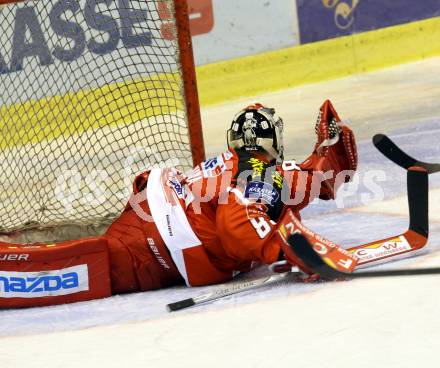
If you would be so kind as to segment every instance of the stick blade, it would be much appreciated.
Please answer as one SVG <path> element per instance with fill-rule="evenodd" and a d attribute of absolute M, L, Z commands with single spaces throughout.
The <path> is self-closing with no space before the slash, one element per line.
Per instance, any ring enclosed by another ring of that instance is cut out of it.
<path fill-rule="evenodd" d="M 372 140 L 374 145 L 383 155 L 396 164 L 407 170 L 408 169 L 413 166 L 420 166 L 426 169 L 430 175 L 440 171 L 440 164 L 436 164 L 419 161 L 414 158 L 410 156 L 402 150 L 387 136 L 383 134 L 376 134 Z"/>
<path fill-rule="evenodd" d="M 166 307 L 169 312 L 179 311 L 180 310 L 194 306 L 196 304 L 193 298 L 188 298 L 190 299 L 186 299 L 168 304 L 167 305 Z"/>
<path fill-rule="evenodd" d="M 406 169 L 416 164 L 417 160 L 408 155 L 397 146 L 390 138 L 383 134 L 376 134 L 373 138 L 373 143 L 376 148 L 386 157 L 398 165 Z"/>

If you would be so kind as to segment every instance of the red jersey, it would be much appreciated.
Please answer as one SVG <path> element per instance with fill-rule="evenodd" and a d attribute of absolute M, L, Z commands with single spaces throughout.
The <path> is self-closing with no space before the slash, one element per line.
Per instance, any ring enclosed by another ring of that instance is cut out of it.
<path fill-rule="evenodd" d="M 261 156 L 247 152 L 230 150 L 217 157 L 202 162 L 187 176 L 180 175 L 177 171 L 163 170 L 155 176 L 163 178 L 162 182 L 146 193 L 154 221 L 166 244 L 173 260 L 187 284 L 192 286 L 209 284 L 227 281 L 239 272 L 250 270 L 254 264 L 262 263 L 269 264 L 280 258 L 280 244 L 275 232 L 277 221 L 286 209 L 291 208 L 299 217 L 299 211 L 317 197 L 328 199 L 333 197 L 331 185 L 315 173 L 321 161 L 315 152 L 306 162 L 306 165 L 298 165 L 293 161 L 285 161 L 279 166 Z M 163 195 L 164 201 L 158 204 L 156 212 L 152 203 L 158 201 L 158 190 L 165 190 L 167 194 Z M 174 206 L 178 207 L 177 212 L 167 210 Z"/>

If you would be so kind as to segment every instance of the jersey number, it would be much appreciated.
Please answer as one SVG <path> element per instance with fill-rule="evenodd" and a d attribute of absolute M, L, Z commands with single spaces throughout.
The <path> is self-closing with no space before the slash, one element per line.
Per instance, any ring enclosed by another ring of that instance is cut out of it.
<path fill-rule="evenodd" d="M 265 238 L 271 231 L 271 228 L 268 222 L 262 217 L 257 217 L 259 218 L 251 218 L 250 221 L 252 225 L 261 239 Z"/>

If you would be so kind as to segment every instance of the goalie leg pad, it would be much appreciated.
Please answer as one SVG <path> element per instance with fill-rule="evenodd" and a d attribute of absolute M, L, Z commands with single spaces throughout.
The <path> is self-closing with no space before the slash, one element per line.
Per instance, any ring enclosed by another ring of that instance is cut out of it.
<path fill-rule="evenodd" d="M 109 264 L 109 259 L 106 239 L 102 237 L 95 237 L 74 241 L 69 241 L 53 244 L 20 244 L 0 243 L 0 308 L 9 308 L 43 306 L 83 301 L 111 296 Z"/>

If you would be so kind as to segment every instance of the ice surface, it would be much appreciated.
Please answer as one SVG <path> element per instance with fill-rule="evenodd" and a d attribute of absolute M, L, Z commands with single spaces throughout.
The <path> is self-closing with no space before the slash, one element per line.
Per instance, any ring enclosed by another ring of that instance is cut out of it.
<path fill-rule="evenodd" d="M 0 367 L 91 366 L 119 367 L 123 365 L 153 367 L 209 366 L 214 367 L 237 365 L 259 367 L 275 366 L 320 367 L 325 364 L 331 367 L 369 367 L 373 366 L 406 367 L 429 363 L 440 340 L 440 320 L 438 316 L 440 277 L 423 277 L 365 280 L 336 283 L 304 284 L 287 284 L 232 296 L 216 302 L 172 314 L 166 312 L 165 307 L 167 303 L 212 291 L 222 286 L 195 288 L 176 287 L 164 290 L 112 297 L 107 299 L 53 307 L 0 311 Z M 383 170 L 386 179 L 380 183 L 385 199 L 406 202 L 406 176 L 404 171 L 386 160 L 373 146 L 369 140 L 363 139 L 359 144 L 360 165 L 359 170 L 360 185 L 355 194 L 346 197 L 343 209 L 333 202 L 314 203 L 302 213 L 307 226 L 328 238 L 347 246 L 398 234 L 407 228 L 408 220 L 406 211 L 394 213 L 374 202 L 376 211 L 367 214 L 368 205 L 360 200 L 362 193 L 371 194 L 363 179 L 370 170 Z M 385 132 L 410 154 L 425 161 L 440 162 L 440 116 L 435 115 L 407 123 L 392 129 L 384 122 L 381 131 L 373 124 L 371 134 Z M 385 267 L 429 266 L 440 265 L 440 221 L 434 219 L 431 223 L 431 236 L 425 254 L 416 258 L 391 263 Z M 238 279 L 236 283 L 269 274 L 264 266 Z M 440 174 L 429 177 L 431 190 L 440 189 Z M 440 203 L 430 201 L 430 211 L 438 218 Z M 361 123 L 354 121 L 355 127 Z"/>

